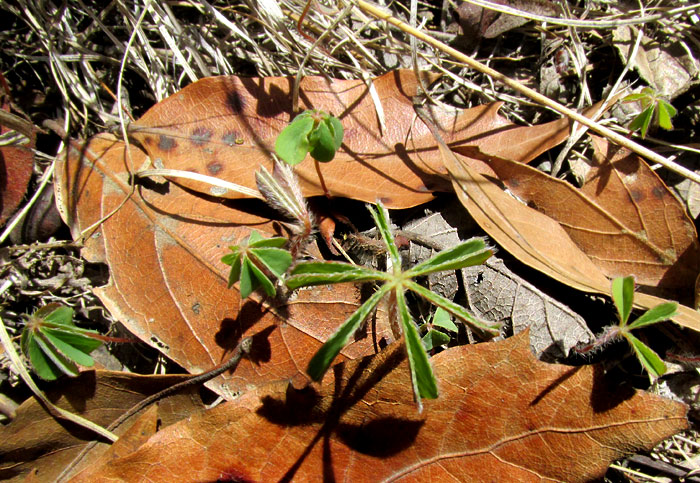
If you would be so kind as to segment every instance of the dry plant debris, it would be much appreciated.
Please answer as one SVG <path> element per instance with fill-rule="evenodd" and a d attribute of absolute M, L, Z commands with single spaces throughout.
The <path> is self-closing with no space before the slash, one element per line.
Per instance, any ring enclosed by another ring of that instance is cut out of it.
<path fill-rule="evenodd" d="M 256 197 L 254 175 L 258 165 L 272 166 L 267 153 L 294 110 L 320 106 L 343 120 L 347 138 L 335 161 L 321 166 L 330 194 L 373 202 L 379 197 L 393 209 L 421 205 L 444 192 L 456 192 L 471 215 L 504 251 L 568 286 L 605 295 L 611 277 L 636 273 L 646 292 L 692 302 L 698 261 L 696 227 L 666 185 L 641 159 L 620 150 L 614 158 L 604 141 L 572 135 L 562 155 L 564 178 L 572 166 L 583 185 L 577 188 L 519 163 L 558 164 L 544 153 L 569 137 L 569 121 L 537 107 L 521 94 L 375 18 L 352 3 L 328 6 L 285 0 L 277 2 L 165 2 L 116 0 L 101 8 L 71 0 L 59 4 L 11 0 L 0 6 L 6 18 L 0 64 L 13 92 L 13 109 L 38 127 L 47 119 L 67 132 L 68 161 L 58 167 L 56 188 L 62 214 L 88 261 L 108 264 L 110 279 L 106 285 L 82 277 L 82 267 L 54 241 L 36 248 L 3 247 L 5 284 L 2 293 L 6 323 L 17 334 L 31 308 L 59 301 L 82 309 L 83 321 L 95 310 L 90 288 L 130 331 L 193 373 L 220 364 L 242 336 L 253 335 L 254 350 L 236 371 L 208 383 L 215 392 L 234 400 L 208 413 L 222 425 L 242 420 L 288 433 L 300 446 L 309 435 L 321 435 L 339 458 L 359 461 L 368 457 L 363 436 L 387 430 L 380 417 L 363 429 L 350 426 L 368 415 L 354 408 L 340 415 L 343 368 L 382 363 L 392 352 L 337 367 L 336 381 L 308 390 L 299 368 L 367 294 L 366 288 L 350 286 L 304 291 L 287 298 L 243 303 L 225 287 L 226 267 L 218 262 L 227 245 L 255 229 L 270 236 L 284 234 L 277 219 L 254 201 L 223 199 L 239 187 L 248 188 L 247 197 Z M 518 1 L 499 6 L 479 0 L 480 14 L 467 21 L 464 11 L 413 2 L 384 7 L 395 17 L 459 48 L 525 85 L 545 90 L 566 105 L 580 109 L 620 94 L 627 85 L 648 84 L 672 100 L 681 117 L 674 131 L 647 136 L 648 146 L 657 148 L 655 135 L 679 149 L 698 132 L 692 109 L 697 87 L 697 41 L 692 22 L 699 6 L 689 2 L 673 8 L 640 5 L 640 10 L 625 10 L 616 4 L 542 6 L 542 2 Z M 187 422 L 154 433 L 153 413 L 147 413 L 132 432 L 153 435 L 150 439 L 129 436 L 111 450 L 112 461 L 137 461 Z M 271 399 L 317 407 L 318 420 L 306 430 L 267 420 L 253 409 Z M 645 434 L 629 425 L 634 442 L 575 472 L 582 478 L 601 475 L 613 457 L 648 447 L 683 428 L 683 416 L 674 416 L 674 424 Z M 367 332 L 343 352 L 348 360 L 367 355 L 393 340 L 388 324 L 392 314 L 380 309 Z M 397 455 L 420 450 L 417 441 L 446 434 L 443 429 L 424 430 L 434 418 L 429 404 L 419 416 L 407 400 L 400 413 L 416 430 L 415 446 L 398 449 Z M 659 344 L 669 351 L 694 335 L 699 326 L 697 312 L 687 306 Z M 306 196 L 323 194 L 314 165 L 301 163 L 299 171 Z M 283 463 L 267 465 L 275 471 L 304 471 L 324 455 L 318 443 L 295 470 Z M 58 139 L 39 134 L 36 159 L 50 159 L 59 152 Z M 258 470 L 246 465 L 207 469 L 210 477 L 249 475 Z M 426 91 L 429 122 L 416 119 L 412 96 Z M 451 374 L 450 355 L 467 348 L 454 347 L 434 356 L 435 366 Z M 509 340 L 467 349 L 489 353 L 499 361 Z M 666 403 L 643 394 L 643 411 L 662 415 Z M 493 387 L 501 377 L 518 377 L 518 370 L 485 374 L 482 386 Z M 179 170 L 149 175 L 134 185 L 132 174 L 142 171 L 150 160 L 151 168 Z M 608 116 L 604 124 L 623 134 L 630 118 Z M 129 464 L 109 465 L 104 457 L 92 471 L 128 472 Z M 642 460 L 634 458 L 607 473 L 618 479 Z M 655 454 L 669 465 L 678 461 L 668 442 Z M 398 404 L 411 391 L 400 391 L 399 370 L 389 396 Z M 22 478 L 35 467 L 48 476 L 28 456 L 13 476 Z M 656 304 L 659 299 L 646 293 L 636 298 L 642 308 Z M 36 170 L 48 180 L 55 165 L 40 161 Z M 400 68 L 443 74 L 419 79 Z M 19 416 L 2 430 L 23 431 Z M 600 184 L 612 179 L 620 179 L 614 194 Z M 8 370 L 0 392 L 17 383 Z M 329 410 L 338 416 L 330 427 L 321 422 Z M 5 448 L 0 453 L 0 472 L 9 468 Z M 449 345 L 465 343 L 470 334 L 459 333 Z M 615 237 L 620 243 L 594 242 L 595 236 Z M 520 19 L 492 9 L 517 9 Z M 84 144 L 74 140 L 110 130 Z M 391 455 L 381 455 L 372 464 L 393 462 Z M 596 382 L 603 365 L 587 371 Z M 698 453 L 695 446 L 684 444 L 682 453 Z M 209 177 L 192 181 L 182 171 Z M 39 261 L 26 272 L 27 255 Z M 629 378 L 643 387 L 632 366 Z M 672 69 L 653 69 L 660 59 Z M 504 467 L 504 477 L 515 475 L 513 467 Z M 540 366 L 544 372 L 572 369 Z M 609 225 L 591 222 L 594 213 Z M 482 38 L 466 38 L 469 28 Z M 350 222 L 364 223 L 349 211 Z M 293 388 L 276 381 L 293 379 Z M 581 170 L 581 160 L 596 160 Z M 583 318 L 612 315 L 604 311 Z M 370 391 L 384 391 L 383 381 Z M 442 453 L 445 445 L 428 445 Z"/>

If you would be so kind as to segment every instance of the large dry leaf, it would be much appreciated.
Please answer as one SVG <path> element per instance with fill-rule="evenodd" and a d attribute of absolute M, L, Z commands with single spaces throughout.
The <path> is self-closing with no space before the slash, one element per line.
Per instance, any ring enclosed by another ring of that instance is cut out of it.
<path fill-rule="evenodd" d="M 412 104 L 419 85 L 412 71 L 394 71 L 373 80 L 372 85 L 380 104 L 386 127 L 381 127 L 378 112 L 367 85 L 362 80 L 341 80 L 307 76 L 301 80 L 300 109 L 323 109 L 341 118 L 345 133 L 343 144 L 332 162 L 318 164 L 331 195 L 373 202 L 380 198 L 387 207 L 398 208 L 414 206 L 432 199 L 435 191 L 451 190 L 435 141 L 428 128 L 416 115 Z M 140 119 L 130 126 L 130 135 L 142 145 L 155 167 L 191 171 L 216 177 L 255 189 L 254 173 L 260 166 L 271 167 L 271 155 L 277 135 L 290 121 L 292 109 L 292 77 L 243 78 L 232 76 L 204 78 L 154 106 Z M 454 148 L 470 145 L 480 146 L 484 151 L 526 162 L 565 139 L 568 134 L 568 120 L 564 119 L 531 128 L 517 127 L 497 114 L 500 102 L 462 111 L 444 107 L 431 107 L 431 115 L 446 141 Z M 306 196 L 324 194 L 314 164 L 309 158 L 296 168 Z M 233 198 L 243 196 L 195 181 L 176 179 L 179 183 L 204 193 Z"/>
<path fill-rule="evenodd" d="M 32 469 L 38 470 L 39 481 L 54 481 L 63 470 L 95 437 L 94 433 L 71 423 L 62 424 L 48 413 L 36 399 L 30 398 L 17 408 L 17 416 L 11 423 L 0 427 L 0 480 L 22 481 Z M 58 406 L 82 416 L 105 427 L 146 397 L 191 377 L 183 375 L 146 376 L 110 371 L 86 371 L 76 378 L 61 382 L 47 392 L 48 397 Z M 163 425 L 170 425 L 204 408 L 196 386 L 163 399 L 159 403 L 157 414 Z M 110 446 L 106 443 L 98 443 L 83 461 L 84 464 L 97 458 Z M 114 431 L 120 435 L 129 428 L 133 420 L 128 420 Z"/>
<path fill-rule="evenodd" d="M 580 290 L 605 294 L 610 294 L 610 283 L 604 272 L 576 245 L 558 222 L 519 201 L 501 189 L 499 185 L 470 168 L 463 158 L 441 145 L 445 163 L 450 172 L 457 195 L 470 214 L 493 239 L 520 261 L 567 285 Z M 679 315 L 672 319 L 681 325 L 700 331 L 700 313 L 684 305 L 679 305 Z M 638 294 L 635 298 L 635 307 L 648 309 L 665 300 L 646 294 Z"/>
<path fill-rule="evenodd" d="M 408 365 L 398 344 L 377 356 L 335 366 L 319 386 L 296 389 L 283 381 L 252 391 L 233 401 L 160 431 L 136 452 L 101 467 L 98 473 L 103 480 L 200 481 L 231 479 L 246 481 L 382 481 L 386 480 L 435 481 L 588 481 L 602 476 L 610 462 L 629 452 L 652 448 L 655 443 L 687 427 L 685 405 L 607 382 L 600 366 L 573 367 L 540 363 L 530 352 L 527 333 L 504 341 L 449 349 L 431 359 L 443 393 L 438 400 L 425 401 L 423 413 L 417 413 L 409 386 Z"/>
<path fill-rule="evenodd" d="M 131 193 L 130 175 L 148 165 L 197 171 L 254 188 L 253 174 L 261 164 L 269 166 L 271 144 L 290 116 L 290 78 L 243 79 L 235 77 L 217 77 L 200 81 L 158 104 L 129 129 L 148 154 L 133 143 L 128 149 L 113 136 L 101 135 L 68 156 L 57 169 L 56 193 L 62 216 L 77 238 L 92 226 L 83 254 L 89 261 L 108 264 L 112 274 L 108 285 L 95 290 L 107 307 L 129 330 L 192 372 L 200 372 L 222 362 L 241 337 L 256 334 L 253 361 L 244 363 L 233 378 L 224 375 L 208 386 L 226 397 L 233 397 L 249 384 L 297 375 L 317 348 L 358 305 L 360 292 L 352 286 L 313 289 L 299 292 L 287 302 L 274 301 L 262 308 L 256 301 L 241 302 L 237 292 L 225 288 L 229 267 L 219 262 L 227 247 L 254 229 L 269 235 L 276 230 L 268 218 L 244 211 L 249 205 L 210 196 L 209 186 L 184 182 L 192 191 L 171 183 L 148 182 Z M 411 206 L 433 197 L 431 180 L 442 180 L 446 172 L 427 127 L 415 117 L 412 100 L 417 84 L 412 72 L 398 71 L 373 81 L 386 118 L 391 120 L 383 132 L 367 87 L 361 81 L 340 81 L 327 84 L 323 78 L 304 78 L 301 98 L 305 106 L 323 108 L 342 117 L 346 132 L 345 143 L 336 160 L 322 166 L 324 180 L 332 194 L 374 201 L 379 197 L 389 206 Z M 458 150 L 471 143 L 526 161 L 566 137 L 566 120 L 529 128 L 517 128 L 497 115 L 498 104 L 459 112 L 435 108 L 431 116 Z M 299 173 L 306 179 L 306 195 L 321 193 L 313 164 L 304 162 Z M 342 351 L 348 358 L 371 353 L 375 344 L 367 337 Z M 511 143 L 502 142 L 509 131 L 523 141 Z M 376 341 L 389 334 L 380 323 Z"/>
<path fill-rule="evenodd" d="M 581 189 L 524 164 L 493 156 L 483 157 L 509 190 L 530 206 L 559 222 L 576 245 L 610 278 L 633 275 L 637 284 L 658 288 L 657 293 L 667 294 L 684 302 L 690 301 L 697 274 L 700 270 L 700 247 L 694 225 L 684 208 L 654 171 L 640 158 L 624 148 L 614 149 L 605 139 L 594 137 L 595 163 L 588 172 L 584 185 Z M 479 157 L 474 151 L 472 157 Z"/>
<path fill-rule="evenodd" d="M 56 190 L 61 210 L 75 237 L 105 216 L 112 214 L 88 237 L 83 254 L 89 261 L 109 264 L 111 276 L 109 283 L 94 290 L 108 309 L 136 336 L 155 347 L 192 373 L 205 371 L 224 361 L 242 337 L 252 336 L 254 341 L 250 358 L 243 361 L 234 375 L 226 374 L 208 383 L 208 387 L 228 398 L 259 382 L 300 376 L 310 358 L 331 333 L 356 309 L 360 302 L 359 288 L 349 285 L 315 288 L 298 292 L 285 301 L 281 300 L 262 305 L 256 300 L 242 301 L 237 290 L 226 288 L 230 267 L 219 261 L 231 245 L 254 229 L 269 235 L 273 233 L 273 224 L 269 219 L 237 209 L 231 204 L 242 203 L 207 198 L 184 191 L 173 184 L 138 188 L 130 197 L 129 173 L 144 164 L 145 154 L 133 146 L 128 149 L 112 136 L 102 135 L 89 142 L 80 153 L 74 150 L 58 164 Z M 343 350 L 346 358 L 374 353 L 374 339 L 365 336 Z M 391 332 L 379 319 L 377 341 Z"/>

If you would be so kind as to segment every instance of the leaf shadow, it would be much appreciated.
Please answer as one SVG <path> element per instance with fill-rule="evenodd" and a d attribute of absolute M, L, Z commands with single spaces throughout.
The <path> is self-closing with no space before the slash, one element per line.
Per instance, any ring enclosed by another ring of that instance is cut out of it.
<path fill-rule="evenodd" d="M 629 384 L 613 381 L 605 372 L 604 367 L 600 364 L 594 364 L 592 367 L 593 372 L 590 405 L 595 413 L 603 413 L 613 409 L 634 396 L 636 392 L 634 388 Z"/>
<path fill-rule="evenodd" d="M 266 311 L 260 304 L 253 301 L 246 301 L 242 306 L 236 318 L 226 318 L 221 321 L 219 329 L 214 336 L 216 344 L 226 350 L 224 354 L 228 353 L 236 348 L 246 332 L 258 322 L 262 319 Z M 252 345 L 247 357 L 252 362 L 256 364 L 267 362 L 271 359 L 271 345 L 269 341 L 269 334 L 276 329 L 276 325 L 269 325 L 252 336 Z"/>
<path fill-rule="evenodd" d="M 358 418 L 347 418 L 348 422 L 341 419 L 383 379 L 399 367 L 406 357 L 403 346 L 397 344 L 378 365 L 370 356 L 359 361 L 352 373 L 344 374 L 346 364 L 339 364 L 333 367 L 334 385 L 334 394 L 330 402 L 311 385 L 297 390 L 290 383 L 283 400 L 265 396 L 257 413 L 271 422 L 283 426 L 297 426 L 315 424 L 322 424 L 317 433 L 280 481 L 291 481 L 307 457 L 319 441 L 323 440 L 323 479 L 334 480 L 331 446 L 330 442 L 333 434 L 352 450 L 377 457 L 387 457 L 404 450 L 412 444 L 424 422 L 416 410 L 414 419 L 390 415 L 371 418 L 367 423 L 350 422 Z"/>

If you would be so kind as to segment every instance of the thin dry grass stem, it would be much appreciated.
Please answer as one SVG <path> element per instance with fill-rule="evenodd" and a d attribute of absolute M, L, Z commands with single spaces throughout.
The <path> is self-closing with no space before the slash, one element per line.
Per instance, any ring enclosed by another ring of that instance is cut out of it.
<path fill-rule="evenodd" d="M 564 26 L 573 26 L 583 28 L 604 29 L 615 28 L 624 25 L 636 25 L 660 21 L 680 16 L 686 16 L 691 12 L 700 10 L 700 3 L 693 4 L 687 6 L 667 9 L 659 8 L 660 13 L 647 16 L 639 16 L 639 11 L 628 12 L 627 18 L 603 18 L 595 20 L 591 20 L 569 19 L 539 15 L 511 7 L 486 0 L 463 0 L 469 3 L 480 6 L 487 9 L 553 25 Z"/>
<path fill-rule="evenodd" d="M 264 200 L 264 197 L 256 190 L 251 189 L 244 186 L 229 182 L 222 179 L 189 171 L 169 169 L 149 169 L 139 171 L 134 174 L 137 177 L 156 177 L 160 176 L 172 178 L 176 178 L 189 179 L 195 181 L 206 183 L 214 187 L 221 188 L 222 194 L 228 191 L 233 191 L 247 196 Z"/>

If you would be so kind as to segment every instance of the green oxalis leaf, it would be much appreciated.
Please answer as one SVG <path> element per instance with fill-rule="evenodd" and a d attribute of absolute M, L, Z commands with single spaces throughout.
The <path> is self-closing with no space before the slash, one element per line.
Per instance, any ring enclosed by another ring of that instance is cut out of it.
<path fill-rule="evenodd" d="M 430 319 L 429 323 L 422 326 L 422 329 L 427 330 L 421 339 L 426 351 L 430 351 L 435 348 L 446 344 L 450 341 L 451 337 L 447 334 L 434 328 L 437 327 L 450 332 L 457 332 L 458 328 L 451 319 L 451 314 L 439 306 Z"/>
<path fill-rule="evenodd" d="M 34 314 L 30 316 L 21 336 L 20 344 L 23 352 L 30 361 L 35 372 L 40 378 L 47 380 L 54 380 L 63 375 L 74 376 L 78 375 L 78 365 L 90 367 L 94 365 L 94 361 L 89 354 L 101 345 L 98 332 L 77 327 L 73 322 L 73 309 L 57 304 L 50 304 L 37 310 Z"/>
<path fill-rule="evenodd" d="M 307 110 L 300 114 L 287 126 L 281 131 L 276 140 L 275 151 L 281 159 L 291 165 L 302 163 L 308 153 L 316 160 L 322 162 L 329 162 L 335 157 L 335 153 L 341 146 L 344 134 L 342 123 L 335 117 L 323 111 L 317 110 Z"/>
<path fill-rule="evenodd" d="M 649 127 L 653 121 L 660 127 L 666 130 L 671 130 L 673 127 L 671 120 L 677 113 L 676 109 L 668 102 L 657 95 L 655 91 L 648 86 L 639 93 L 630 94 L 623 99 L 623 102 L 640 102 L 642 110 L 632 121 L 629 126 L 630 131 L 635 131 L 640 130 L 641 137 L 645 138 Z"/>
<path fill-rule="evenodd" d="M 320 380 L 334 359 L 384 296 L 391 293 L 395 301 L 399 322 L 406 345 L 415 400 L 419 402 L 421 398 L 437 398 L 438 387 L 422 340 L 417 327 L 410 314 L 405 297 L 405 291 L 409 290 L 425 298 L 443 310 L 466 322 L 481 333 L 494 336 L 499 330 L 476 319 L 461 306 L 421 286 L 410 279 L 445 270 L 454 270 L 481 263 L 491 256 L 492 252 L 482 239 L 475 238 L 443 251 L 405 272 L 401 270 L 401 258 L 392 234 L 387 210 L 380 203 L 376 210 L 372 205 L 368 208 L 384 241 L 391 260 L 391 270 L 387 272 L 341 262 L 302 262 L 295 267 L 285 282 L 290 289 L 306 286 L 350 282 L 365 282 L 374 281 L 380 283 L 374 294 L 355 311 L 331 336 L 309 362 L 307 372 L 312 379 Z"/>
<path fill-rule="evenodd" d="M 286 250 L 282 248 L 288 241 L 284 237 L 264 238 L 255 229 L 238 245 L 229 247 L 232 252 L 222 257 L 222 262 L 231 266 L 228 283 L 229 289 L 234 283 L 241 281 L 239 286 L 241 298 L 246 298 L 253 292 L 261 287 L 268 296 L 274 296 L 276 292 L 274 284 L 269 278 L 268 273 L 278 278 L 282 277 L 292 263 L 292 255 Z"/>
<path fill-rule="evenodd" d="M 660 304 L 648 310 L 633 322 L 628 323 L 633 304 L 634 294 L 634 277 L 615 278 L 612 283 L 612 296 L 614 304 L 617 308 L 620 320 L 618 328 L 619 335 L 629 342 L 641 364 L 652 376 L 659 377 L 666 372 L 666 366 L 658 355 L 638 338 L 631 334 L 632 330 L 668 320 L 677 315 L 677 304 L 671 302 Z"/>

